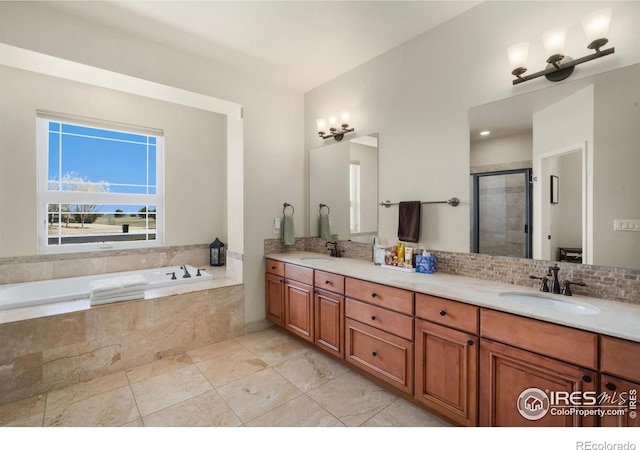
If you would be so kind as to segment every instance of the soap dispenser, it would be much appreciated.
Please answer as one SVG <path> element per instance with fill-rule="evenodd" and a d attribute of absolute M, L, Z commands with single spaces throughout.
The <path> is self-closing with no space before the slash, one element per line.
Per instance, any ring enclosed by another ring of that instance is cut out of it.
<path fill-rule="evenodd" d="M 375 265 L 380 265 L 384 264 L 385 258 L 385 251 L 384 246 L 380 244 L 379 238 L 374 238 L 373 255 L 373 261 Z"/>

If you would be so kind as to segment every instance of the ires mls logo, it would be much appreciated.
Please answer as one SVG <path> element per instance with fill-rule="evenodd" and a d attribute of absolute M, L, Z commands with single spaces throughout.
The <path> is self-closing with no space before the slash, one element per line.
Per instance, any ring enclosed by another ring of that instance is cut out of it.
<path fill-rule="evenodd" d="M 518 398 L 517 403 L 517 407 L 520 414 L 525 418 L 529 420 L 538 420 L 545 416 L 549 410 L 550 404 L 549 398 L 545 392 L 537 388 L 528 388 L 523 391 Z"/>
<path fill-rule="evenodd" d="M 540 419 L 549 413 L 555 416 L 569 416 L 574 415 L 587 416 L 596 415 L 602 417 L 606 415 L 615 416 L 621 416 L 628 412 L 631 419 L 636 419 L 636 400 L 637 394 L 635 389 L 625 392 L 609 394 L 605 392 L 599 393 L 592 391 L 546 391 L 536 388 L 529 388 L 522 391 L 517 400 L 517 409 L 524 418 L 534 421 Z"/>

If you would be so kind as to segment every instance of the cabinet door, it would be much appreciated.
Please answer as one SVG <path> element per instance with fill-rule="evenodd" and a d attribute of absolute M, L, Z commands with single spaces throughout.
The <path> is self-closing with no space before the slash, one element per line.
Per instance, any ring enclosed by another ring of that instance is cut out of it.
<path fill-rule="evenodd" d="M 314 333 L 315 337 L 315 344 L 321 348 L 341 358 L 344 358 L 344 297 L 339 295 L 320 290 L 316 290 L 314 296 L 314 303 L 315 325 Z"/>
<path fill-rule="evenodd" d="M 270 321 L 279 326 L 284 326 L 284 291 L 283 287 L 284 283 L 282 277 L 274 275 L 271 273 L 267 273 L 265 277 L 266 281 L 266 286 L 265 290 L 266 294 L 266 318 Z"/>
<path fill-rule="evenodd" d="M 313 296 L 312 287 L 309 285 L 288 280 L 285 280 L 285 294 L 284 325 L 286 329 L 308 341 L 313 343 Z"/>
<path fill-rule="evenodd" d="M 415 399 L 434 410 L 462 425 L 471 426 L 477 426 L 478 386 L 478 337 L 422 320 L 416 318 L 415 333 L 415 366 L 416 370 L 415 387 Z"/>
<path fill-rule="evenodd" d="M 603 409 L 603 415 L 601 419 L 601 426 L 608 427 L 640 427 L 640 420 L 638 417 L 639 409 L 637 403 L 638 392 L 640 392 L 640 384 L 635 383 L 617 378 L 605 374 L 601 374 L 601 398 L 600 405 Z"/>
<path fill-rule="evenodd" d="M 596 426 L 596 414 L 582 415 L 576 411 L 571 415 L 572 408 L 576 409 L 574 404 L 564 396 L 565 400 L 552 404 L 546 394 L 552 393 L 579 393 L 596 391 L 596 373 L 592 371 L 488 340 L 481 339 L 480 352 L 480 425 L 484 426 L 541 427 L 559 427 Z"/>

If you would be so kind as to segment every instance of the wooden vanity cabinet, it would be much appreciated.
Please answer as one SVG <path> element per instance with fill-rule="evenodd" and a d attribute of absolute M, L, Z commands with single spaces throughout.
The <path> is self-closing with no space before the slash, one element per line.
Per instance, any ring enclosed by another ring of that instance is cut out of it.
<path fill-rule="evenodd" d="M 414 398 L 433 410 L 461 425 L 470 426 L 478 426 L 478 354 L 479 350 L 478 331 L 478 307 L 422 294 L 416 294 L 415 347 L 415 389 Z"/>
<path fill-rule="evenodd" d="M 603 396 L 603 407 L 610 409 L 621 409 L 616 407 L 622 406 L 627 409 L 620 415 L 612 413 L 603 416 L 600 425 L 610 427 L 640 427 L 640 420 L 638 416 L 640 412 L 640 408 L 637 402 L 638 393 L 640 393 L 640 344 L 635 342 L 601 335 L 600 344 L 600 367 L 601 371 L 600 390 Z"/>
<path fill-rule="evenodd" d="M 597 380 L 597 334 L 491 310 L 482 309 L 480 321 L 481 327 L 480 360 L 480 426 L 491 426 L 529 427 L 533 426 L 554 427 L 597 426 L 597 415 L 581 415 L 577 413 L 566 415 L 552 413 L 551 409 L 544 415 L 536 420 L 526 418 L 518 409 L 519 398 L 526 389 L 535 388 L 545 392 L 596 392 L 598 387 Z M 574 405 L 566 404 L 568 408 Z"/>
<path fill-rule="evenodd" d="M 556 414 L 549 409 L 541 418 L 534 420 L 525 417 L 518 409 L 518 403 L 522 393 L 528 389 L 535 388 L 545 392 L 597 392 L 597 371 L 586 369 L 527 351 L 482 338 L 480 348 L 480 426 L 539 427 L 576 427 L 597 425 L 597 415 L 582 416 L 576 413 L 568 415 Z M 520 402 L 527 402 L 526 397 Z"/>
<path fill-rule="evenodd" d="M 316 270 L 314 278 L 314 283 L 316 287 L 314 293 L 314 321 L 315 319 L 314 340 L 315 344 L 320 348 L 340 358 L 344 359 L 344 294 L 344 277 L 339 275 Z"/>
<path fill-rule="evenodd" d="M 267 258 L 266 263 L 265 288 L 266 312 L 266 318 L 270 321 L 279 326 L 284 327 L 284 263 Z"/>
<path fill-rule="evenodd" d="M 313 295 L 313 283 L 314 273 L 313 269 L 308 268 L 287 263 L 285 263 L 284 302 L 284 328 L 304 339 L 312 343 L 314 342 L 314 318 Z"/>
<path fill-rule="evenodd" d="M 414 292 L 351 278 L 345 278 L 345 360 L 373 374 L 382 380 L 407 393 L 413 394 L 414 366 L 414 345 L 413 341 L 414 323 L 413 313 L 414 309 Z"/>

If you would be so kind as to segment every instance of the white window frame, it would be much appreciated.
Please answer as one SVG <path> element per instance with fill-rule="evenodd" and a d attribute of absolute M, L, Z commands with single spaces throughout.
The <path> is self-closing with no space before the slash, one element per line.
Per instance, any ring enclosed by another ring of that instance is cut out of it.
<path fill-rule="evenodd" d="M 38 111 L 36 122 L 36 142 L 38 229 L 38 254 L 69 253 L 108 250 L 158 247 L 164 245 L 164 139 L 162 130 L 134 126 L 45 111 Z M 55 191 L 48 190 L 49 125 L 50 121 L 67 123 L 122 132 L 143 134 L 156 137 L 156 194 L 138 194 L 99 192 Z M 52 245 L 48 245 L 48 203 L 71 204 L 106 204 L 129 205 L 156 205 L 156 219 L 155 240 L 138 240 Z"/>
<path fill-rule="evenodd" d="M 349 193 L 350 200 L 350 232 L 353 234 L 360 233 L 361 227 L 361 180 L 360 161 L 350 160 L 350 195 Z"/>

